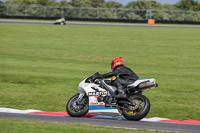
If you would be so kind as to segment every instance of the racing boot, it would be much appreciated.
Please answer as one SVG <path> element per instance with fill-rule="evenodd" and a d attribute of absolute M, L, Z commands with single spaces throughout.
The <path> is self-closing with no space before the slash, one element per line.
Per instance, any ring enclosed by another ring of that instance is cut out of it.
<path fill-rule="evenodd" d="M 127 96 L 124 90 L 122 89 L 124 88 L 119 88 L 118 90 L 118 94 L 114 96 L 116 97 L 114 98 L 127 98 Z"/>

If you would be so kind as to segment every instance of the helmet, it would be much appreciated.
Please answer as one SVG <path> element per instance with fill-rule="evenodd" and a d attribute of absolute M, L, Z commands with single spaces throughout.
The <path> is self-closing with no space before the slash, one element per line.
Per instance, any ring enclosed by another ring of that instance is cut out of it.
<path fill-rule="evenodd" d="M 117 57 L 117 58 L 112 59 L 111 63 L 111 67 L 113 71 L 115 68 L 116 67 L 120 65 L 124 65 L 124 62 L 122 58 L 121 57 Z"/>

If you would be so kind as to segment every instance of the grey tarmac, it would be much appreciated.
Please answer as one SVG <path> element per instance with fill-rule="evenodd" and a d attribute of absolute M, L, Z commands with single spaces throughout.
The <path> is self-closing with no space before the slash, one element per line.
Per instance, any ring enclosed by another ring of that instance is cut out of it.
<path fill-rule="evenodd" d="M 124 26 L 128 27 L 126 26 L 131 27 L 167 27 L 182 28 L 200 28 L 200 26 L 198 25 L 190 25 L 192 26 L 188 25 L 161 25 L 153 24 L 155 25 L 141 24 L 136 24 L 126 23 L 128 24 L 124 23 L 101 23 L 95 22 L 97 23 L 87 22 L 66 22 L 68 26 L 69 25 L 89 25 L 93 26 L 91 25 L 96 26 Z M 52 26 L 54 22 L 48 21 L 31 21 L 15 20 L 0 20 L 0 23 L 16 23 L 21 24 L 19 23 L 24 24 L 52 24 Z"/>
<path fill-rule="evenodd" d="M 47 121 L 63 122 L 68 123 L 84 123 L 92 125 L 104 126 L 111 127 L 121 128 L 134 129 L 145 129 L 150 130 L 169 131 L 175 131 L 175 132 L 179 131 L 183 131 L 193 133 L 200 133 L 200 125 L 188 124 L 167 123 L 161 122 L 152 122 L 140 121 L 136 121 L 120 120 L 122 119 L 117 120 L 109 119 L 89 118 L 83 117 L 79 118 L 66 116 L 57 116 L 45 115 L 27 114 L 6 113 L 0 113 L 0 118 L 7 118 L 26 119 L 30 120 Z"/>

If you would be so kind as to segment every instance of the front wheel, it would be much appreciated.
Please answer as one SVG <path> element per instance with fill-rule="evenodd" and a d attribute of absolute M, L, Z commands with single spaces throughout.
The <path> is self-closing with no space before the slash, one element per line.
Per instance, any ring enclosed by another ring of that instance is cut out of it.
<path fill-rule="evenodd" d="M 129 97 L 131 100 L 135 105 L 136 106 L 129 106 L 128 110 L 127 108 L 122 109 L 122 114 L 125 118 L 129 120 L 138 121 L 143 118 L 147 115 L 150 109 L 150 102 L 148 98 L 146 96 L 142 95 L 136 95 Z"/>
<path fill-rule="evenodd" d="M 68 101 L 66 108 L 67 113 L 71 116 L 74 117 L 81 117 L 88 113 L 88 104 L 89 106 L 88 102 L 88 98 L 87 96 L 83 96 L 83 94 L 79 93 L 75 95 Z"/>

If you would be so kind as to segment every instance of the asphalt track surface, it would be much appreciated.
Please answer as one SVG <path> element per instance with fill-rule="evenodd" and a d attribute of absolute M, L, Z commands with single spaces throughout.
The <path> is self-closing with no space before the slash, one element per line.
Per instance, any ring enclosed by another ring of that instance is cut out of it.
<path fill-rule="evenodd" d="M 30 120 L 47 121 L 61 122 L 70 123 L 84 123 L 92 125 L 104 126 L 111 127 L 123 128 L 132 129 L 146 129 L 150 130 L 169 131 L 173 131 L 177 132 L 178 131 L 182 131 L 194 133 L 199 133 L 200 131 L 200 125 L 186 124 L 167 123 L 157 122 L 136 121 L 121 120 L 111 119 L 104 119 L 88 118 L 84 117 L 78 118 L 66 116 L 59 116 L 43 115 L 27 114 L 9 113 L 0 113 L 0 118 L 7 118 L 26 119 Z"/>
<path fill-rule="evenodd" d="M 67 22 L 67 25 L 86 25 L 101 26 L 121 26 L 136 27 L 169 27 L 184 28 L 200 28 L 200 26 L 196 25 L 198 26 L 191 25 L 193 26 L 179 25 L 159 25 L 153 24 L 155 25 L 141 24 L 126 24 L 110 23 L 96 23 L 86 22 L 88 23 L 84 22 Z M 24 21 L 20 20 L 22 21 L 18 20 L 0 20 L 0 23 L 15 23 L 30 24 L 52 24 L 55 22 L 45 21 Z"/>

